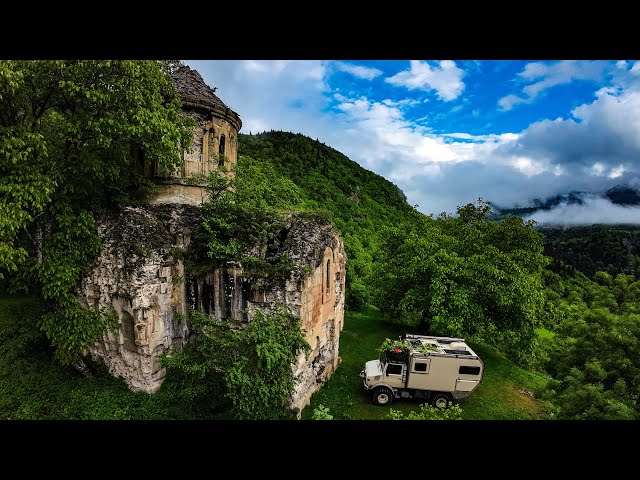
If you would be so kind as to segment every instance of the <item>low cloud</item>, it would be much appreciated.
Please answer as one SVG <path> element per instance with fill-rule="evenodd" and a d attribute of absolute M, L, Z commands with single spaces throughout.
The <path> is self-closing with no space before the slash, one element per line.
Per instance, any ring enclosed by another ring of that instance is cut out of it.
<path fill-rule="evenodd" d="M 411 60 L 409 69 L 398 73 L 386 79 L 385 82 L 398 86 L 402 86 L 410 90 L 422 90 L 427 92 L 435 90 L 438 97 L 444 101 L 450 101 L 455 99 L 461 94 L 466 85 L 461 81 L 465 71 L 457 66 L 454 61 L 446 60 L 438 62 L 433 66 L 425 61 Z"/>
<path fill-rule="evenodd" d="M 550 210 L 537 212 L 525 218 L 534 220 L 540 225 L 547 226 L 569 226 L 603 224 L 640 224 L 640 206 L 625 206 L 614 204 L 606 198 L 593 195 L 584 195 L 582 205 L 562 203 Z"/>

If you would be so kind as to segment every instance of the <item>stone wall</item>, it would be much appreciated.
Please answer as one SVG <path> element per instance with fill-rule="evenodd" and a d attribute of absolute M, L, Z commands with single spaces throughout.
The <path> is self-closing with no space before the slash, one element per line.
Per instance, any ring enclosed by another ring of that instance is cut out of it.
<path fill-rule="evenodd" d="M 152 393 L 160 387 L 166 372 L 156 360 L 166 350 L 183 345 L 189 334 L 188 326 L 179 320 L 178 314 L 186 314 L 184 282 L 184 264 L 171 253 L 188 246 L 189 239 L 188 232 L 198 219 L 199 208 L 182 205 L 160 205 L 144 207 L 125 207 L 101 219 L 98 223 L 98 232 L 103 242 L 103 249 L 87 275 L 82 279 L 78 294 L 80 302 L 86 309 L 112 307 L 117 314 L 119 326 L 116 333 L 109 332 L 89 352 L 93 358 L 104 361 L 113 375 L 122 377 L 132 390 L 140 390 Z"/>
<path fill-rule="evenodd" d="M 165 204 L 140 207 L 125 207 L 102 218 L 99 222 L 98 231 L 103 241 L 103 250 L 79 286 L 79 299 L 85 308 L 112 307 L 118 316 L 118 332 L 106 334 L 89 352 L 92 357 L 105 363 L 113 375 L 122 377 L 131 389 L 153 393 L 160 387 L 166 373 L 157 360 L 163 352 L 183 346 L 190 338 L 190 327 L 180 320 L 188 305 L 218 319 L 234 318 L 250 321 L 257 309 L 269 312 L 276 300 L 282 300 L 299 319 L 312 350 L 308 356 L 301 354 L 292 368 L 300 381 L 291 399 L 291 408 L 298 412 L 307 405 L 312 394 L 328 379 L 340 362 L 338 352 L 339 334 L 343 327 L 345 270 L 346 257 L 342 241 L 330 223 L 308 214 L 291 215 L 272 243 L 279 252 L 288 255 L 298 265 L 287 279 L 254 282 L 243 276 L 239 265 L 233 264 L 196 276 L 185 270 L 181 255 L 189 244 L 191 232 L 199 225 L 201 209 L 190 205 Z"/>

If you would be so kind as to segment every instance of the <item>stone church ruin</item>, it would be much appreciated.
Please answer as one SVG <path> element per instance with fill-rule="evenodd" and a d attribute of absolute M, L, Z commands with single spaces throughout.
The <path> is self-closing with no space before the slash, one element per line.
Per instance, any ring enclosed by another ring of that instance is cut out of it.
<path fill-rule="evenodd" d="M 106 333 L 88 352 L 93 359 L 104 362 L 112 375 L 122 377 L 130 389 L 152 393 L 159 389 L 167 373 L 158 361 L 161 354 L 186 345 L 192 332 L 188 324 L 183 321 L 188 306 L 221 320 L 232 318 L 250 321 L 257 309 L 268 312 L 277 300 L 282 301 L 299 318 L 312 351 L 307 355 L 301 354 L 292 368 L 300 380 L 291 398 L 290 408 L 299 413 L 309 402 L 310 397 L 332 374 L 340 362 L 338 350 L 344 315 L 346 253 L 342 240 L 331 223 L 309 214 L 290 214 L 276 240 L 280 251 L 287 254 L 298 265 L 284 281 L 275 280 L 255 285 L 243 275 L 241 265 L 236 263 L 204 273 L 189 273 L 181 256 L 201 222 L 201 205 L 207 199 L 203 181 L 208 173 L 223 166 L 229 168 L 237 162 L 238 132 L 242 125 L 239 115 L 224 104 L 196 71 L 185 66 L 177 69 L 172 75 L 182 100 L 184 114 L 189 115 L 196 120 L 191 151 L 182 151 L 182 164 L 170 171 L 148 162 L 143 164 L 144 171 L 157 185 L 157 192 L 149 204 L 141 206 L 124 206 L 102 217 L 98 223 L 98 231 L 103 243 L 103 249 L 80 284 L 78 295 L 81 304 L 87 309 L 112 308 L 118 316 L 118 330 Z"/>

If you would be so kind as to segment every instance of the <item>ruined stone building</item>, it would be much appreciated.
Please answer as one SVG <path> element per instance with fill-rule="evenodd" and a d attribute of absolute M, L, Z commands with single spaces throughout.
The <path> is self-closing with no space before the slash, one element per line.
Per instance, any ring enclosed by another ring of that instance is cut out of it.
<path fill-rule="evenodd" d="M 131 389 L 153 393 L 159 389 L 166 374 L 158 360 L 161 355 L 188 342 L 192 331 L 183 320 L 189 306 L 220 319 L 234 318 L 250 321 L 256 309 L 269 310 L 276 300 L 281 300 L 299 317 L 312 351 L 307 355 L 301 354 L 292 368 L 300 380 L 290 402 L 292 410 L 299 412 L 339 364 L 339 334 L 343 327 L 346 257 L 343 243 L 334 227 L 328 222 L 307 214 L 289 214 L 285 226 L 272 241 L 281 253 L 286 253 L 299 265 L 285 281 L 273 281 L 257 286 L 243 276 L 241 265 L 235 264 L 197 275 L 187 270 L 180 254 L 189 246 L 192 234 L 201 222 L 201 205 L 205 198 L 203 180 L 206 174 L 222 165 L 229 167 L 237 162 L 237 138 L 241 123 L 239 116 L 219 99 L 196 71 L 183 66 L 172 74 L 183 102 L 183 112 L 197 120 L 191 151 L 182 152 L 183 163 L 173 171 L 161 171 L 152 165 L 147 166 L 147 172 L 158 183 L 158 192 L 149 205 L 123 207 L 104 216 L 98 223 L 98 232 L 103 242 L 103 249 L 82 281 L 78 293 L 81 304 L 87 309 L 112 308 L 118 316 L 118 331 L 107 333 L 88 353 L 95 359 L 105 363 L 113 375 L 122 377 Z"/>
<path fill-rule="evenodd" d="M 224 104 L 206 84 L 198 72 L 187 67 L 181 67 L 172 74 L 177 89 L 182 101 L 184 112 L 195 120 L 196 124 L 193 134 L 191 151 L 181 150 L 182 164 L 171 171 L 159 168 L 155 165 L 147 165 L 147 173 L 154 178 L 159 191 L 151 203 L 175 203 L 199 205 L 205 200 L 204 180 L 208 173 L 222 166 L 230 169 L 237 161 L 237 148 L 238 132 L 242 125 L 239 115 Z"/>

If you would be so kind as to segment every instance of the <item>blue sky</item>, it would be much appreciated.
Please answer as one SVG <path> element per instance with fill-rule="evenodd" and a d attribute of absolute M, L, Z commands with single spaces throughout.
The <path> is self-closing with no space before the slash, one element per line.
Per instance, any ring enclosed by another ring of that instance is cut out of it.
<path fill-rule="evenodd" d="M 474 60 L 185 60 L 188 65 L 198 70 L 209 85 L 218 87 L 218 96 L 242 117 L 244 134 L 274 129 L 306 134 L 340 151 L 353 160 L 392 181 L 404 191 L 410 203 L 426 214 L 453 213 L 456 207 L 481 197 L 499 206 L 527 205 L 531 200 L 573 190 L 600 192 L 617 184 L 640 186 L 640 63 L 627 60 L 484 61 Z M 582 223 L 623 220 L 640 224 L 640 209 L 624 209 L 595 198 L 587 201 L 583 212 L 548 214 L 541 221 L 581 219 Z"/>

